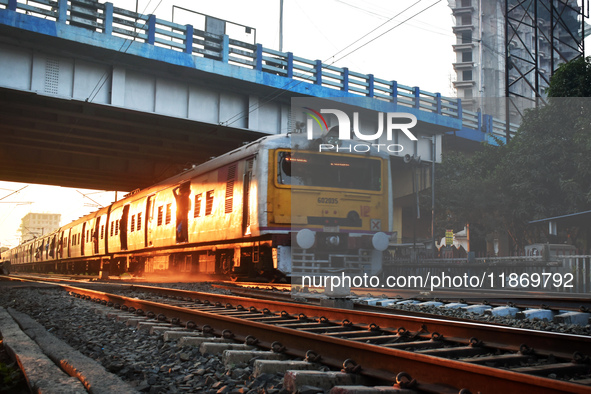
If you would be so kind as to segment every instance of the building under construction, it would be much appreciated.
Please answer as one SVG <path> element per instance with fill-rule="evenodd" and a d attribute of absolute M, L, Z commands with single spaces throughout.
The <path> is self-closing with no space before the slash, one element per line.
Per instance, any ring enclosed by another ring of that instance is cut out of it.
<path fill-rule="evenodd" d="M 550 77 L 559 65 L 584 55 L 585 20 L 588 12 L 588 0 L 447 0 L 455 19 L 453 30 L 458 39 L 453 47 L 456 54 L 456 61 L 453 65 L 458 77 L 454 83 L 458 97 L 462 99 L 464 109 L 486 113 L 519 124 L 524 109 L 543 104 Z"/>

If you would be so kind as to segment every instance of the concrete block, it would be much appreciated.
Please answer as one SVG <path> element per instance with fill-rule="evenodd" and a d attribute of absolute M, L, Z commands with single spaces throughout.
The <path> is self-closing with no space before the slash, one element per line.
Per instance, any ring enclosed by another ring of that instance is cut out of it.
<path fill-rule="evenodd" d="M 202 334 L 198 332 L 184 331 L 169 331 L 171 330 L 163 332 L 163 337 L 164 341 L 170 341 L 180 339 L 184 337 L 202 337 Z"/>
<path fill-rule="evenodd" d="M 207 342 L 214 343 L 236 343 L 235 341 L 223 338 L 212 337 L 208 337 L 198 336 L 200 337 L 192 336 L 184 336 L 179 340 L 178 346 L 199 346 L 203 343 Z"/>
<path fill-rule="evenodd" d="M 339 286 L 330 286 L 330 285 L 325 287 L 324 295 L 328 297 L 338 298 L 342 298 L 347 297 L 351 295 L 351 290 L 350 285 L 343 284 Z"/>
<path fill-rule="evenodd" d="M 252 350 L 256 348 L 243 344 L 236 343 L 202 342 L 199 348 L 201 354 L 220 354 L 224 352 L 222 351 L 229 350 Z"/>
<path fill-rule="evenodd" d="M 284 376 L 284 388 L 290 392 L 295 392 L 302 386 L 306 385 L 318 387 L 324 390 L 330 390 L 333 386 L 350 385 L 362 385 L 366 384 L 365 378 L 360 375 L 354 374 L 349 374 L 341 372 L 302 371 L 287 371 Z"/>
<path fill-rule="evenodd" d="M 226 367 L 242 363 L 249 363 L 251 359 L 266 360 L 286 360 L 290 358 L 282 353 L 277 353 L 270 351 L 264 351 L 232 350 L 225 350 L 223 353 L 222 359 Z"/>
<path fill-rule="evenodd" d="M 136 327 L 139 322 L 143 322 L 148 320 L 148 318 L 144 317 L 140 317 L 132 315 L 127 316 L 123 315 L 119 315 L 121 316 L 117 316 L 117 320 L 126 324 L 127 326 L 132 327 Z"/>
<path fill-rule="evenodd" d="M 556 323 L 572 324 L 585 326 L 584 325 L 590 324 L 589 320 L 591 316 L 591 313 L 578 312 L 572 311 L 573 312 L 568 312 L 560 314 L 554 316 L 553 321 Z"/>
<path fill-rule="evenodd" d="M 18 363 L 22 370 L 29 386 L 32 392 L 49 393 L 54 392 L 78 394 L 86 393 L 85 388 L 79 380 L 68 375 L 63 371 L 46 356 L 37 343 L 34 342 L 28 335 L 24 333 L 10 315 L 4 308 L 0 307 L 0 333 L 3 339 L 3 345 L 11 357 Z"/>
<path fill-rule="evenodd" d="M 134 389 L 117 376 L 107 371 L 101 364 L 77 351 L 64 342 L 47 332 L 45 328 L 27 315 L 20 313 L 9 308 L 9 312 L 22 328 L 25 333 L 35 340 L 44 353 L 56 364 L 60 366 L 67 373 L 71 376 L 79 380 L 90 393 L 105 393 L 109 392 L 124 393 L 137 393 Z"/>
<path fill-rule="evenodd" d="M 534 319 L 536 318 L 541 320 L 546 319 L 549 321 L 553 320 L 555 313 L 554 311 L 545 309 L 529 309 L 516 313 L 515 318 L 518 319 Z"/>
<path fill-rule="evenodd" d="M 443 302 L 433 301 L 425 301 L 427 302 L 422 302 L 417 305 L 417 306 L 422 307 L 439 307 L 443 305 Z"/>
<path fill-rule="evenodd" d="M 255 378 L 265 373 L 273 374 L 278 373 L 285 373 L 291 370 L 303 370 L 307 371 L 312 370 L 316 370 L 320 367 L 316 364 L 305 361 L 286 361 L 264 360 L 255 360 L 253 370 L 253 375 Z"/>
<path fill-rule="evenodd" d="M 151 321 L 138 321 L 136 325 L 135 326 L 131 326 L 138 328 L 137 329 L 150 331 L 152 328 L 156 326 L 161 327 L 166 327 L 170 329 L 171 325 L 167 323 L 158 322 L 153 320 Z"/>
<path fill-rule="evenodd" d="M 373 298 L 375 299 L 367 300 L 365 303 L 368 305 L 374 306 L 379 305 L 383 305 L 381 304 L 389 301 L 389 299 L 387 298 Z"/>
<path fill-rule="evenodd" d="M 476 305 L 471 305 L 464 307 L 460 308 L 467 312 L 477 314 L 481 314 L 485 313 L 483 312 L 492 308 L 493 307 L 489 305 L 480 304 Z"/>
<path fill-rule="evenodd" d="M 388 300 L 378 302 L 377 305 L 382 306 L 389 306 L 397 303 L 400 300 L 394 299 L 386 299 Z"/>
<path fill-rule="evenodd" d="M 331 298 L 327 299 L 321 298 L 320 301 L 320 306 L 325 307 L 329 307 L 343 309 L 353 309 L 354 307 L 354 303 L 351 299 L 341 298 Z"/>
<path fill-rule="evenodd" d="M 449 303 L 441 306 L 441 308 L 453 309 L 457 309 L 468 306 L 464 303 Z"/>
<path fill-rule="evenodd" d="M 484 314 L 488 315 L 497 316 L 506 316 L 515 317 L 515 316 L 520 310 L 519 308 L 506 306 L 500 306 L 502 307 L 497 307 L 484 311 Z"/>
<path fill-rule="evenodd" d="M 417 304 L 421 302 L 417 300 L 404 300 L 396 302 L 397 306 L 398 305 Z"/>
<path fill-rule="evenodd" d="M 110 309 L 105 315 L 107 318 L 119 320 L 118 318 L 121 316 L 122 318 L 125 314 L 125 316 L 130 316 L 128 312 L 124 312 L 117 310 Z"/>
<path fill-rule="evenodd" d="M 329 394 L 382 394 L 382 393 L 386 394 L 390 393 L 395 394 L 416 394 L 417 391 L 408 389 L 396 388 L 392 386 L 379 386 L 371 387 L 359 385 L 348 385 L 346 386 L 335 386 L 330 390 Z"/>
<path fill-rule="evenodd" d="M 164 332 L 171 331 L 183 331 L 186 329 L 183 327 L 176 327 L 168 325 L 155 325 L 150 328 L 150 334 L 154 335 L 155 334 L 163 334 Z"/>

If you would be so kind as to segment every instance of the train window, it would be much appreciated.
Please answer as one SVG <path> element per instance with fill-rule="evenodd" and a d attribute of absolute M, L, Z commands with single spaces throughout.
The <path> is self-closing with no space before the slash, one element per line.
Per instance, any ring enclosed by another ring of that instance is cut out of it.
<path fill-rule="evenodd" d="M 112 221 L 111 224 L 110 232 L 110 236 L 113 236 L 114 234 L 114 229 L 115 221 Z"/>
<path fill-rule="evenodd" d="M 115 223 L 115 235 L 118 235 L 119 233 L 120 220 L 116 220 Z"/>
<path fill-rule="evenodd" d="M 213 207 L 214 194 L 214 191 L 212 190 L 208 191 L 207 190 L 206 196 L 205 216 L 213 214 L 212 213 Z"/>
<path fill-rule="evenodd" d="M 130 232 L 134 232 L 135 230 L 135 215 L 132 215 L 131 221 L 131 225 Z"/>
<path fill-rule="evenodd" d="M 142 227 L 142 214 L 140 211 L 137 216 L 137 231 L 140 231 Z"/>
<path fill-rule="evenodd" d="M 200 217 L 201 215 L 202 195 L 202 193 L 200 193 L 195 195 L 194 210 L 194 218 Z"/>
<path fill-rule="evenodd" d="M 165 224 L 169 224 L 171 222 L 172 210 L 172 204 L 170 203 L 166 205 L 166 219 Z"/>
<path fill-rule="evenodd" d="M 100 238 L 103 239 L 104 239 L 104 231 L 105 225 L 101 225 L 101 229 Z"/>
<path fill-rule="evenodd" d="M 369 158 L 345 156 L 332 154 L 318 154 L 300 153 L 292 154 L 288 152 L 280 152 L 278 156 L 277 171 L 277 180 L 279 184 L 318 187 L 327 187 L 377 191 L 381 190 L 381 160 Z"/>
<path fill-rule="evenodd" d="M 162 225 L 163 221 L 163 206 L 159 206 L 158 209 L 158 216 L 157 225 L 160 226 Z"/>

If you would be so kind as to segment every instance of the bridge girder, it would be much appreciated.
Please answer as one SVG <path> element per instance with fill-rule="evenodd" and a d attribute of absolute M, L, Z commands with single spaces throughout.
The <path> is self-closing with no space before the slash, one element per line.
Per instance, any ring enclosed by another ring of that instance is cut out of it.
<path fill-rule="evenodd" d="M 130 190 L 147 186 L 174 174 L 193 164 L 199 164 L 239 146 L 244 142 L 258 139 L 263 134 L 215 125 L 72 100 L 66 100 L 8 89 L 0 89 L 0 180 L 94 189 Z"/>

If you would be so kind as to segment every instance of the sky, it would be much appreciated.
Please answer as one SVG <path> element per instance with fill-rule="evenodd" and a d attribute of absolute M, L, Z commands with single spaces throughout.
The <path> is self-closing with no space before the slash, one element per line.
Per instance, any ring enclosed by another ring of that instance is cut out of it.
<path fill-rule="evenodd" d="M 453 19 L 446 0 L 400 0 L 392 1 L 360 0 L 283 0 L 283 51 L 311 60 L 321 60 L 325 63 L 388 80 L 396 80 L 399 84 L 418 87 L 429 92 L 439 92 L 444 96 L 454 97 L 452 82 L 454 54 L 451 47 L 456 40 L 452 30 Z M 114 6 L 147 14 L 155 14 L 157 18 L 184 24 L 193 24 L 195 28 L 203 29 L 204 16 L 183 10 L 188 9 L 236 24 L 251 27 L 256 34 L 256 42 L 267 48 L 279 50 L 280 0 L 257 0 L 253 1 L 235 0 L 111 0 Z M 63 225 L 115 201 L 115 192 L 74 189 L 41 185 L 30 185 L 0 181 L 0 246 L 14 247 L 19 243 L 18 229 L 22 218 L 29 213 L 61 213 Z M 228 34 L 233 38 L 254 42 L 254 34 L 246 34 L 243 26 L 228 27 Z"/>

